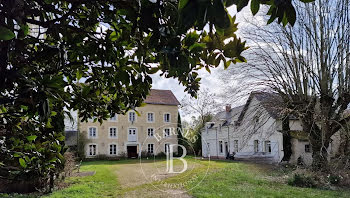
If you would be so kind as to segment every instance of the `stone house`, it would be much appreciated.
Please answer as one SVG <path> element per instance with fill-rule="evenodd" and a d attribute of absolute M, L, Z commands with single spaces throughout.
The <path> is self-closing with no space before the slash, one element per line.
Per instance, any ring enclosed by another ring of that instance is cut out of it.
<path fill-rule="evenodd" d="M 141 155 L 142 152 L 155 155 L 166 152 L 170 144 L 178 144 L 177 135 L 173 133 L 176 129 L 178 120 L 178 108 L 180 104 L 174 95 L 170 90 L 160 90 L 152 89 L 144 102 L 146 105 L 142 107 L 138 107 L 134 110 L 130 110 L 124 115 L 117 114 L 108 120 L 106 120 L 101 124 L 92 120 L 79 123 L 79 130 L 81 135 L 85 136 L 86 142 L 85 147 L 86 153 L 86 157 L 91 158 L 101 155 L 109 157 L 118 157 L 123 156 L 131 158 L 135 158 Z M 176 153 L 178 148 L 173 148 Z"/>
<path fill-rule="evenodd" d="M 241 160 L 258 161 L 270 163 L 277 163 L 281 162 L 284 156 L 284 145 L 283 143 L 284 137 L 282 133 L 282 121 L 279 116 L 281 100 L 277 94 L 265 92 L 252 92 L 246 102 L 245 105 L 233 108 L 227 104 L 225 111 L 220 112 L 214 116 L 213 121 L 206 123 L 205 127 L 201 130 L 202 136 L 202 153 L 203 157 L 220 158 L 226 158 L 227 154 L 235 151 L 235 158 Z M 297 163 L 299 160 L 308 165 L 312 163 L 312 151 L 306 135 L 302 132 L 302 128 L 299 120 L 290 117 L 289 124 L 291 137 L 292 153 L 290 160 L 291 163 Z M 332 142 L 329 147 L 330 156 L 333 156 L 338 149 L 339 145 L 339 134 L 335 134 L 332 138 Z"/>

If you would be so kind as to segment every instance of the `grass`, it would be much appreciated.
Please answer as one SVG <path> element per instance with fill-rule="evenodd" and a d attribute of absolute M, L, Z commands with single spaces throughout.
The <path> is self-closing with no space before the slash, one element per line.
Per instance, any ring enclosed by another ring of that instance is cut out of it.
<path fill-rule="evenodd" d="M 118 190 L 120 190 L 117 178 L 114 174 L 111 173 L 115 165 L 116 167 L 116 162 L 110 161 L 95 161 L 91 162 L 84 162 L 80 170 L 81 172 L 86 171 L 96 171 L 96 174 L 92 176 L 82 177 L 76 177 L 70 178 L 66 181 L 71 184 L 69 187 L 62 190 L 57 191 L 48 196 L 53 198 L 62 197 L 103 197 L 114 196 Z"/>
<path fill-rule="evenodd" d="M 222 161 L 196 161 L 190 158 L 186 158 L 189 164 L 197 163 L 196 168 L 191 171 L 187 171 L 181 174 L 158 181 L 139 183 L 132 181 L 129 186 L 125 182 L 129 175 L 137 181 L 143 177 L 138 174 L 130 172 L 125 172 L 129 166 L 133 166 L 137 167 L 138 160 L 111 161 L 101 161 L 85 162 L 82 164 L 81 171 L 96 171 L 96 175 L 84 177 L 67 178 L 67 182 L 71 185 L 69 187 L 44 196 L 50 198 L 73 197 L 119 197 L 123 196 L 130 197 L 167 197 L 170 195 L 159 190 L 167 190 L 169 186 L 190 181 L 187 185 L 178 188 L 179 192 L 186 192 L 185 196 L 204 197 L 350 197 L 350 191 L 338 191 L 294 187 L 286 184 L 285 179 L 280 179 L 281 175 L 276 173 L 270 167 L 252 164 Z M 164 165 L 166 161 L 159 161 L 157 165 Z M 208 165 L 210 166 L 207 176 L 206 174 Z M 198 186 L 197 184 L 204 178 L 204 179 Z M 166 182 L 167 186 L 163 186 Z M 154 188 L 155 185 L 159 189 Z"/>
<path fill-rule="evenodd" d="M 209 174 L 201 184 L 190 192 L 194 197 L 350 197 L 350 191 L 336 191 L 316 189 L 292 187 L 282 182 L 276 178 L 270 177 L 269 169 L 263 168 L 259 168 L 257 165 L 251 164 L 233 163 L 229 163 L 219 171 Z"/>

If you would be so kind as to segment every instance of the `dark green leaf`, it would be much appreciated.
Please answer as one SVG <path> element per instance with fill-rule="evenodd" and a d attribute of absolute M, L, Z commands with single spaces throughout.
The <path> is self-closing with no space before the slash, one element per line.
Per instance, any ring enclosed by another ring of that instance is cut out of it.
<path fill-rule="evenodd" d="M 15 35 L 12 31 L 5 27 L 1 26 L 0 27 L 0 40 L 10 40 L 14 38 L 15 36 Z"/>
<path fill-rule="evenodd" d="M 253 15 L 257 14 L 258 10 L 259 12 L 260 4 L 260 0 L 252 0 L 251 3 L 251 10 Z"/>
<path fill-rule="evenodd" d="M 178 9 L 183 9 L 185 7 L 189 0 L 179 0 L 178 7 Z"/>

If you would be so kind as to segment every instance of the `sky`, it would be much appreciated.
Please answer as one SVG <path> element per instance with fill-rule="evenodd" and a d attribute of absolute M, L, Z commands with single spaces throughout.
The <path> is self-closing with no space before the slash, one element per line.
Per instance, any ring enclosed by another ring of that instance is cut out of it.
<path fill-rule="evenodd" d="M 207 89 L 211 92 L 217 95 L 220 95 L 224 93 L 224 87 L 220 78 L 223 72 L 225 72 L 222 63 L 219 67 L 211 69 L 211 74 L 207 72 L 204 68 L 198 72 L 201 79 L 201 83 L 200 90 Z M 168 79 L 164 77 L 159 76 L 159 73 L 152 75 L 153 82 L 151 87 L 154 89 L 164 89 L 171 90 L 180 102 L 188 94 L 184 91 L 185 87 L 180 84 L 176 79 Z M 249 5 L 237 14 L 237 18 L 236 20 L 239 24 L 237 29 L 243 28 L 247 25 L 244 21 L 248 19 L 253 17 L 250 10 L 250 5 Z M 262 17 L 264 13 L 263 14 L 261 10 L 258 15 L 254 16 L 254 20 L 264 21 Z M 236 12 L 235 6 L 231 6 L 228 10 L 232 17 Z M 241 105 L 242 101 L 230 105 L 233 107 Z M 244 36 L 240 35 L 238 31 L 236 34 L 244 40 Z M 237 65 L 232 65 L 229 67 L 233 67 Z M 225 104 L 225 101 L 220 103 Z M 224 110 L 224 104 L 222 108 Z M 188 116 L 187 117 L 188 120 Z"/>

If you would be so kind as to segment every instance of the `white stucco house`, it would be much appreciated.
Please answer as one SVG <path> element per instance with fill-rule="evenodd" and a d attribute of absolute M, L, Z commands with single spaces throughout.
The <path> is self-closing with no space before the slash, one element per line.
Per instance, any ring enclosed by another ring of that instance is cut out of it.
<path fill-rule="evenodd" d="M 202 153 L 203 157 L 220 158 L 226 158 L 227 154 L 235 152 L 235 159 L 254 161 L 260 161 L 270 163 L 277 163 L 281 162 L 284 156 L 284 145 L 283 141 L 284 137 L 282 131 L 282 122 L 279 116 L 281 100 L 277 94 L 265 92 L 252 92 L 246 102 L 245 105 L 233 108 L 229 105 L 226 106 L 225 110 L 216 114 L 211 122 L 206 123 L 205 127 L 201 130 L 202 144 Z M 290 163 L 296 163 L 301 160 L 308 165 L 312 163 L 312 156 L 311 147 L 306 136 L 303 132 L 299 120 L 291 118 L 289 121 L 292 149 L 292 154 L 290 158 Z M 329 151 L 331 156 L 338 150 L 339 134 L 336 134 L 332 137 L 333 141 L 330 145 Z"/>

